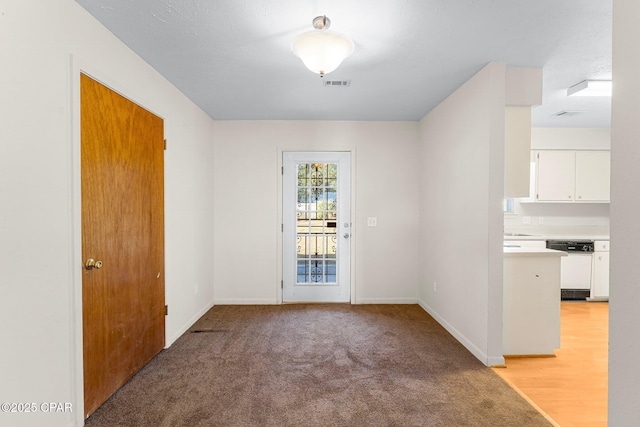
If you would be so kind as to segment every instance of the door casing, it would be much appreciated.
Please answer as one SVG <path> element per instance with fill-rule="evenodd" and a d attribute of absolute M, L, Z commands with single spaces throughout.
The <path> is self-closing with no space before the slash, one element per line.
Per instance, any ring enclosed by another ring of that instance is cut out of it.
<path fill-rule="evenodd" d="M 80 157 L 81 138 L 80 107 L 80 75 L 85 74 L 102 83 L 120 94 L 127 93 L 126 97 L 154 114 L 164 119 L 163 115 L 149 106 L 148 100 L 144 100 L 136 90 L 134 84 L 128 87 L 120 80 L 105 72 L 81 55 L 71 54 L 69 58 L 69 71 L 68 78 L 70 90 L 70 102 L 68 106 L 70 120 L 69 125 L 70 142 L 69 153 L 71 168 L 69 178 L 71 184 L 69 226 L 71 230 L 71 245 L 69 253 L 70 265 L 71 289 L 69 299 L 69 329 L 70 333 L 69 348 L 70 357 L 69 362 L 71 389 L 71 399 L 74 409 L 73 414 L 75 425 L 84 425 L 84 385 L 82 307 L 82 282 L 84 267 L 82 260 L 81 176 Z M 165 328 L 165 344 L 167 332 Z M 166 284 L 165 286 L 165 302 L 166 298 Z"/>
<path fill-rule="evenodd" d="M 356 266 L 357 252 L 357 224 L 356 220 L 357 194 L 356 189 L 357 163 L 357 150 L 355 146 L 351 144 L 328 144 L 312 143 L 301 147 L 293 145 L 278 145 L 276 148 L 278 162 L 277 183 L 278 195 L 277 199 L 278 219 L 277 227 L 280 232 L 283 226 L 283 154 L 286 152 L 346 152 L 350 153 L 350 195 L 351 217 L 350 274 L 350 304 L 358 304 L 358 292 Z M 276 300 L 278 304 L 283 304 L 283 264 L 284 260 L 283 249 L 283 233 L 279 232 L 280 236 L 277 242 L 277 261 L 276 269 L 278 280 L 276 287 Z"/>

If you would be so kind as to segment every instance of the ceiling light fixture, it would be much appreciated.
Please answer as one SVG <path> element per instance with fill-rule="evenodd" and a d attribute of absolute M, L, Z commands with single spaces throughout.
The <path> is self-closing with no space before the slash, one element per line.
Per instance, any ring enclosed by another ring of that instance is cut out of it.
<path fill-rule="evenodd" d="M 319 16 L 313 19 L 313 24 L 314 30 L 302 34 L 296 37 L 291 45 L 291 49 L 294 54 L 299 57 L 307 68 L 321 77 L 333 71 L 341 64 L 343 60 L 351 55 L 354 50 L 354 44 L 352 40 L 338 33 L 327 30 L 330 26 L 330 20 L 325 16 Z"/>
<path fill-rule="evenodd" d="M 612 96 L 612 80 L 585 80 L 567 89 L 567 96 Z"/>

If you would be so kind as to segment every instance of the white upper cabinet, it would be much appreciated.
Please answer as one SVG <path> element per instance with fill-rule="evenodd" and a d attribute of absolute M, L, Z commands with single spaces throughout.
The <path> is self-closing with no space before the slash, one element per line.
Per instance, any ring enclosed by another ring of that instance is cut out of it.
<path fill-rule="evenodd" d="M 536 156 L 536 201 L 551 202 L 609 202 L 610 170 L 610 151 L 543 150 L 539 150 Z"/>
<path fill-rule="evenodd" d="M 576 201 L 609 201 L 610 197 L 610 152 L 606 151 L 576 151 Z"/>
<path fill-rule="evenodd" d="M 536 201 L 573 201 L 575 192 L 575 151 L 539 151 L 537 155 L 537 178 Z"/>

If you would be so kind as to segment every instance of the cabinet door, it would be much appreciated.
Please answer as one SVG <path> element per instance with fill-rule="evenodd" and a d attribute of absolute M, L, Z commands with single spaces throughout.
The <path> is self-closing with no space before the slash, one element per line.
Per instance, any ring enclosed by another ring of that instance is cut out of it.
<path fill-rule="evenodd" d="M 576 176 L 575 185 L 576 189 L 575 196 L 575 201 L 609 201 L 610 185 L 610 152 L 606 151 L 580 151 L 576 153 Z"/>
<path fill-rule="evenodd" d="M 601 297 L 609 297 L 609 252 L 594 252 L 594 271 L 593 284 L 591 296 L 596 298 Z"/>
<path fill-rule="evenodd" d="M 575 151 L 543 151 L 538 151 L 537 160 L 537 188 L 536 197 L 538 201 L 573 201 L 575 190 Z"/>

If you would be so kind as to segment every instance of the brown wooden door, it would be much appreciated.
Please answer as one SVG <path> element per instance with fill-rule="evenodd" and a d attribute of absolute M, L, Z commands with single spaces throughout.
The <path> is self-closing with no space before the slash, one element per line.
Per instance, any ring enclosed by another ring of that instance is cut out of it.
<path fill-rule="evenodd" d="M 102 268 L 84 269 L 82 284 L 85 417 L 93 412 L 164 347 L 165 337 L 164 282 L 164 153 L 163 120 L 85 75 L 81 75 L 81 146 L 82 244 L 83 262 L 90 258 L 102 262 Z"/>

